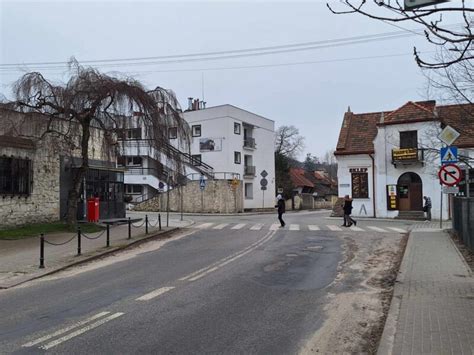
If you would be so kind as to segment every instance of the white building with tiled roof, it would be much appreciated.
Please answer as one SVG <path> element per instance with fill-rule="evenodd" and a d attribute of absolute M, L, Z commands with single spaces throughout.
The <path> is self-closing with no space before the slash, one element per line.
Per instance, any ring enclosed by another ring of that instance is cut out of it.
<path fill-rule="evenodd" d="M 353 199 L 353 216 L 400 218 L 423 217 L 423 196 L 430 196 L 432 203 L 432 215 L 433 219 L 448 218 L 451 206 L 450 195 L 444 194 L 441 198 L 441 187 L 438 176 L 441 163 L 439 151 L 444 145 L 437 137 L 444 126 L 449 125 L 458 131 L 461 135 L 452 145 L 459 147 L 459 154 L 467 160 L 474 159 L 474 104 L 437 106 L 435 100 L 422 102 L 409 102 L 394 111 L 355 114 L 349 110 L 345 113 L 335 154 L 338 164 L 339 197 L 350 195 Z M 471 169 L 471 197 L 474 192 L 474 170 Z M 459 185 L 462 194 L 466 194 L 466 184 L 463 180 Z M 459 165 L 463 170 L 467 170 L 467 165 L 461 161 Z"/>

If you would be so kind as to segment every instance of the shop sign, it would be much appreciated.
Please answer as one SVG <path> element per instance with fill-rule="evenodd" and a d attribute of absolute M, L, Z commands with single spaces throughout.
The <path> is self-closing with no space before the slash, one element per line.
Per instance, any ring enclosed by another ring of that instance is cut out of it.
<path fill-rule="evenodd" d="M 387 209 L 390 210 L 398 210 L 398 202 L 397 189 L 397 185 L 388 185 L 386 186 L 387 190 Z"/>
<path fill-rule="evenodd" d="M 350 168 L 349 171 L 351 173 L 364 173 L 368 171 L 368 168 Z"/>
<path fill-rule="evenodd" d="M 418 160 L 418 149 L 416 148 L 405 148 L 403 149 L 393 149 L 392 152 L 392 160 L 395 161 L 409 161 Z"/>

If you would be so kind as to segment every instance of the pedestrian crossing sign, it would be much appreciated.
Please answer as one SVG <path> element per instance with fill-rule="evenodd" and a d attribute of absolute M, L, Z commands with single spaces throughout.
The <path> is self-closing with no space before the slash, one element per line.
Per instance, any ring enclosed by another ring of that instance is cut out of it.
<path fill-rule="evenodd" d="M 447 164 L 454 163 L 458 162 L 458 151 L 457 147 L 452 146 L 448 146 L 450 147 L 441 148 L 440 152 L 441 160 L 441 164 Z"/>

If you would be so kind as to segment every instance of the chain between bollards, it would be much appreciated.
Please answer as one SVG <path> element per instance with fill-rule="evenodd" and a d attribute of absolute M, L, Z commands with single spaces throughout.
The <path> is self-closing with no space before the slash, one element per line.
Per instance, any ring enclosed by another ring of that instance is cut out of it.
<path fill-rule="evenodd" d="M 162 230 L 161 221 L 161 214 L 158 214 L 159 229 L 161 231 Z"/>
<path fill-rule="evenodd" d="M 78 256 L 81 255 L 81 230 L 79 226 L 77 229 L 77 254 Z"/>
<path fill-rule="evenodd" d="M 132 218 L 128 217 L 128 239 L 131 239 L 131 219 Z"/>
<path fill-rule="evenodd" d="M 42 232 L 40 235 L 40 263 L 39 268 L 44 268 L 44 235 Z"/>
<path fill-rule="evenodd" d="M 146 215 L 145 218 L 145 233 L 148 234 L 148 215 Z"/>
<path fill-rule="evenodd" d="M 110 226 L 108 223 L 106 226 L 106 247 L 110 247 Z"/>

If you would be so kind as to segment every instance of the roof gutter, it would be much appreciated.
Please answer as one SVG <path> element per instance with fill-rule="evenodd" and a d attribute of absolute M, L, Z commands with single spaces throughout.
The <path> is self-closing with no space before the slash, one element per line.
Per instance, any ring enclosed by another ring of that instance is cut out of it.
<path fill-rule="evenodd" d="M 368 154 L 372 161 L 372 186 L 373 196 L 372 200 L 373 204 L 373 218 L 376 218 L 376 206 L 375 199 L 376 195 L 375 184 L 375 162 L 374 157 L 372 153 Z"/>

